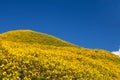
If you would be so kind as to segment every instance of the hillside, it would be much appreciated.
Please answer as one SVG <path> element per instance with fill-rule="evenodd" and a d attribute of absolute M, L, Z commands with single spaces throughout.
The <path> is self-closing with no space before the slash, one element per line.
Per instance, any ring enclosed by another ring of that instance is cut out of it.
<path fill-rule="evenodd" d="M 120 57 L 113 54 L 107 51 L 103 50 L 94 49 L 90 49 L 79 47 L 50 35 L 45 34 L 29 30 L 15 30 L 17 31 L 12 31 L 6 32 L 0 35 L 0 80 L 120 80 Z"/>
<path fill-rule="evenodd" d="M 30 30 L 14 30 L 16 31 L 11 31 L 1 34 L 0 37 L 2 40 L 12 41 L 15 42 L 19 42 L 32 43 L 36 43 L 46 45 L 62 46 L 73 46 L 73 45 L 64 41 L 53 36 L 48 35 L 43 33 L 37 32 Z"/>

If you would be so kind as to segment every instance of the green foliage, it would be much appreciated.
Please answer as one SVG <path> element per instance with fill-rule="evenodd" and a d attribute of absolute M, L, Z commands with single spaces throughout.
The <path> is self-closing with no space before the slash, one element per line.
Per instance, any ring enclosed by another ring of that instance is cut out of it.
<path fill-rule="evenodd" d="M 0 42 L 0 80 L 120 80 L 120 57 L 117 56 L 111 53 L 104 50 L 94 50 L 83 48 L 76 47 L 66 42 L 64 47 L 63 43 L 64 45 L 64 41 L 60 40 L 56 38 L 51 37 L 48 39 L 48 35 L 46 35 L 41 38 L 38 38 L 37 37 L 36 32 L 26 31 L 28 32 L 21 31 L 19 32 L 15 31 L 15 34 L 14 32 L 6 33 L 2 34 L 2 38 Z M 54 42 L 58 42 L 56 40 L 60 41 L 59 45 L 59 47 L 57 43 L 53 43 L 53 45 L 50 45 L 49 42 L 50 39 L 54 39 Z M 39 39 L 40 39 L 41 42 L 43 40 L 41 39 L 45 37 L 46 37 L 48 41 L 45 42 L 43 43 L 39 43 L 39 40 L 36 40 Z M 36 37 L 37 39 L 34 39 L 33 37 L 30 37 L 31 33 L 34 34 L 34 37 L 36 36 Z M 27 39 L 32 40 L 29 42 L 25 42 L 28 41 L 24 39 Z M 19 35 L 20 34 L 20 38 L 14 36 L 16 35 Z M 47 42 L 48 42 L 48 45 L 47 46 Z M 38 33 L 37 34 L 41 34 L 40 35 L 42 34 Z M 23 35 L 23 39 L 22 37 Z"/>

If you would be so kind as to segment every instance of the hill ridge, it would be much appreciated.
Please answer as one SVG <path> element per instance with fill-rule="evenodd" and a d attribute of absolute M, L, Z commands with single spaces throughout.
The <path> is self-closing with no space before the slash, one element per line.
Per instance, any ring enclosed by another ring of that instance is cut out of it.
<path fill-rule="evenodd" d="M 63 46 L 76 46 L 74 44 L 66 42 L 67 41 L 61 40 L 61 39 L 51 35 L 46 34 L 46 33 L 37 32 L 32 30 L 12 30 L 14 31 L 9 31 L 1 34 L 0 37 L 5 40 L 11 41 L 15 41 L 18 42 L 16 41 L 20 42 L 18 41 L 24 42 L 28 42 L 33 43 L 31 42 L 35 43 L 38 43 L 48 45 Z"/>

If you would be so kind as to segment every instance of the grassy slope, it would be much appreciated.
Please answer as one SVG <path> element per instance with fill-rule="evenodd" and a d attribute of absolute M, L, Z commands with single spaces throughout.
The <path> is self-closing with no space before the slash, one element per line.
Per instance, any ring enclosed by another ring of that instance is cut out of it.
<path fill-rule="evenodd" d="M 120 57 L 117 56 L 111 53 L 104 50 L 94 50 L 83 48 L 79 48 L 72 45 L 68 43 L 54 37 L 27 30 L 28 31 L 22 31 L 18 30 L 20 31 L 14 31 L 2 34 L 1 36 L 0 47 L 0 80 L 3 79 L 8 80 L 6 79 L 17 80 L 15 79 L 22 80 L 30 80 L 28 79 L 35 80 L 54 80 L 52 79 L 59 80 L 107 80 L 120 80 Z M 51 40 L 52 38 L 52 42 L 51 44 Z M 31 35 L 34 34 L 34 36 Z"/>
<path fill-rule="evenodd" d="M 15 42 L 19 42 L 32 43 L 37 43 L 45 45 L 49 45 L 60 46 L 73 46 L 73 45 L 64 41 L 53 36 L 48 35 L 43 33 L 35 32 L 31 30 L 14 30 L 16 31 L 11 31 L 4 33 L 1 35 L 0 36 L 2 39 L 3 40 L 11 41 Z"/>

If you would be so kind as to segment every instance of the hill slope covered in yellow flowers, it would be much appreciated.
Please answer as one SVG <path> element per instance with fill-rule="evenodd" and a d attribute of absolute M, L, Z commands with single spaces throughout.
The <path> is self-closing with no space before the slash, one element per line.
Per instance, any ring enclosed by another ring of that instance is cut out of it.
<path fill-rule="evenodd" d="M 56 37 L 41 33 L 36 32 L 31 30 L 14 30 L 16 31 L 11 31 L 1 34 L 0 35 L 0 80 L 120 80 L 120 57 L 113 54 L 107 51 L 103 50 L 94 49 L 90 49 L 79 47 L 67 42 L 57 38 Z"/>

